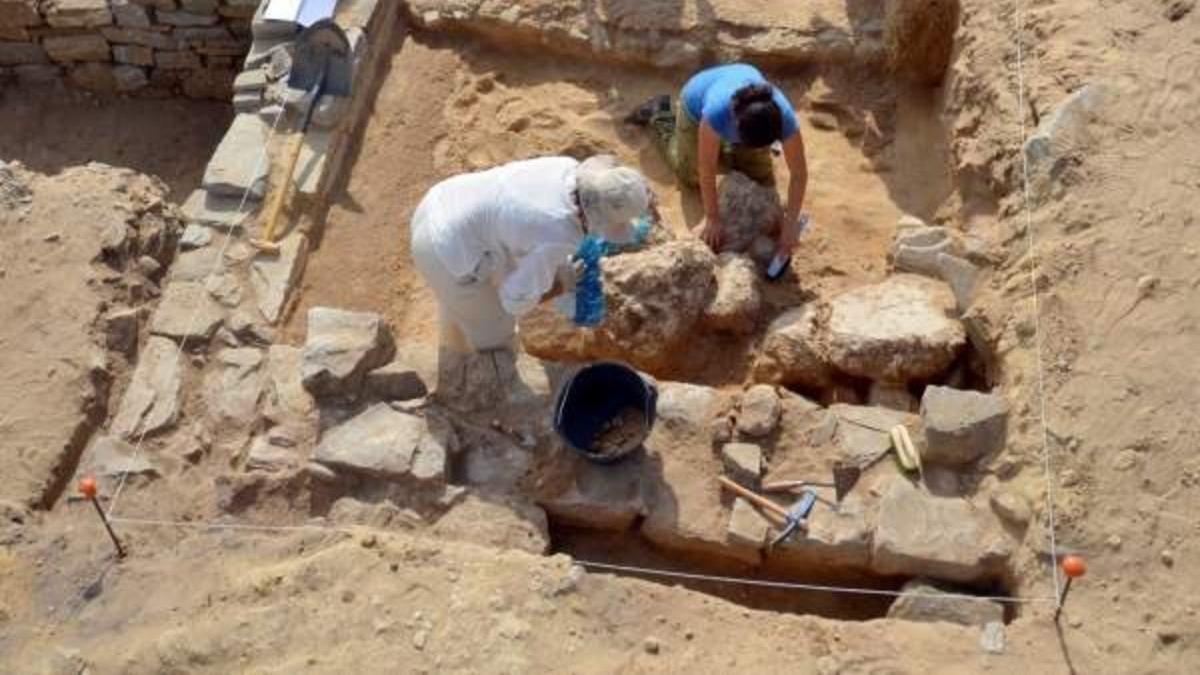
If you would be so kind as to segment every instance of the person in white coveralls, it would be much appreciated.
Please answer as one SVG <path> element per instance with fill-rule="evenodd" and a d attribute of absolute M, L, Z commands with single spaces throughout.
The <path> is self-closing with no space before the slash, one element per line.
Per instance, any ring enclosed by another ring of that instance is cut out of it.
<path fill-rule="evenodd" d="M 437 298 L 441 346 L 462 352 L 481 351 L 513 347 L 517 319 L 542 302 L 573 289 L 582 268 L 570 259 L 585 235 L 594 234 L 613 244 L 629 243 L 635 239 L 634 221 L 648 212 L 653 195 L 641 173 L 620 165 L 610 156 L 596 156 L 581 162 L 568 157 L 546 157 L 513 162 L 490 169 L 451 177 L 431 187 L 415 210 L 411 230 L 411 250 L 415 265 Z"/>

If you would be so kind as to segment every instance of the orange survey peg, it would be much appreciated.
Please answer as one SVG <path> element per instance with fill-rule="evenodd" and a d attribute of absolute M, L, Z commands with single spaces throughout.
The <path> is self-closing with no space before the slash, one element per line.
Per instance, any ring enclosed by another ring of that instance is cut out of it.
<path fill-rule="evenodd" d="M 96 480 L 92 477 L 86 477 L 79 481 L 78 488 L 79 492 L 87 499 L 92 500 L 96 499 L 97 489 Z"/>
<path fill-rule="evenodd" d="M 1061 562 L 1061 566 L 1065 574 L 1070 578 L 1075 578 L 1085 576 L 1087 569 L 1086 561 L 1081 557 L 1076 555 L 1066 555 Z"/>

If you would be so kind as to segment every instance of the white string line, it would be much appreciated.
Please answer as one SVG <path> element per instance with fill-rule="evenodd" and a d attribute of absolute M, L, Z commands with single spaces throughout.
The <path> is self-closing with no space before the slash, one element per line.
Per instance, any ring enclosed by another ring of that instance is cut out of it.
<path fill-rule="evenodd" d="M 251 176 L 258 174 L 269 154 L 269 145 L 286 110 L 286 106 L 281 105 L 270 128 L 269 132 L 255 163 Z M 239 225 L 236 221 L 227 228 L 221 247 L 213 261 L 212 268 L 204 278 L 205 287 L 221 268 L 224 256 L 235 230 Z M 188 337 L 194 327 L 200 308 L 198 307 L 188 316 L 187 327 L 180 339 L 174 358 L 178 362 L 186 347 Z M 129 472 L 122 472 L 117 486 L 110 501 L 107 515 L 111 519 L 116 509 L 121 494 L 128 478 Z M 142 415 L 142 431 L 138 437 L 132 457 L 135 462 L 140 456 L 144 440 L 148 431 Z M 237 216 L 243 215 L 250 194 L 254 187 L 253 181 L 243 193 L 236 212 Z"/>
<path fill-rule="evenodd" d="M 1017 113 L 1020 131 L 1018 153 L 1021 158 L 1024 210 L 1028 256 L 1030 260 L 1030 279 L 1032 288 L 1034 331 L 1042 454 L 1047 504 L 1047 526 L 1051 560 L 1051 573 L 1056 607 L 1061 605 L 1061 584 L 1059 573 L 1055 515 L 1054 478 L 1051 465 L 1046 408 L 1046 404 L 1038 282 L 1039 270 L 1030 195 L 1028 158 L 1025 149 L 1027 131 L 1025 121 L 1025 85 L 1023 71 L 1023 41 L 1024 19 L 1022 0 L 1015 0 L 1017 79 Z"/>
<path fill-rule="evenodd" d="M 352 528 L 324 525 L 306 525 L 284 526 L 259 525 L 236 523 L 222 523 L 214 521 L 176 521 L 157 519 L 114 517 L 109 522 L 137 526 L 189 528 L 194 529 L 218 529 L 262 531 L 266 532 L 277 531 L 285 532 L 308 531 L 318 531 L 348 534 L 354 534 L 358 531 Z"/>
<path fill-rule="evenodd" d="M 575 559 L 576 563 L 584 567 L 651 576 L 658 576 L 683 579 L 795 590 L 804 590 L 834 593 L 887 596 L 892 597 L 917 597 L 930 599 L 984 601 L 1015 604 L 1044 602 L 1050 604 L 1058 601 L 1054 598 L 1035 597 L 981 596 L 955 593 L 935 594 L 906 592 L 893 590 L 774 581 L 693 573 L 596 562 Z"/>
<path fill-rule="evenodd" d="M 1056 598 L 1032 597 L 984 596 L 955 593 L 933 594 L 844 586 L 837 586 L 710 575 L 605 563 L 575 559 L 575 563 L 587 568 L 645 575 L 687 579 L 692 580 L 793 590 L 804 590 L 846 594 L 873 595 L 893 597 L 917 597 L 935 600 L 953 600 L 988 601 L 1012 604 L 1037 603 L 1055 603 Z M 302 531 L 331 532 L 352 535 L 362 532 L 352 528 L 322 525 L 307 525 L 281 526 L 195 521 L 177 521 L 154 519 L 118 517 L 111 519 L 113 523 L 135 526 L 160 527 L 207 530 L 232 530 L 274 532 L 295 532 Z"/>

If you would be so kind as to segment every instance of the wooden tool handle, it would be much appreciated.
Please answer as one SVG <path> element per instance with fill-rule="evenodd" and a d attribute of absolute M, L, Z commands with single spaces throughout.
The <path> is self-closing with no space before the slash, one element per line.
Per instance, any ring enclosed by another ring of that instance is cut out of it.
<path fill-rule="evenodd" d="M 717 478 L 722 486 L 738 495 L 759 506 L 765 508 L 786 520 L 789 515 L 787 509 L 764 497 L 742 486 L 723 476 Z"/>
<path fill-rule="evenodd" d="M 286 154 L 284 170 L 268 209 L 266 225 L 263 232 L 263 241 L 273 244 L 278 226 L 278 222 L 291 187 L 292 178 L 303 146 L 304 133 L 295 133 L 292 138 Z"/>

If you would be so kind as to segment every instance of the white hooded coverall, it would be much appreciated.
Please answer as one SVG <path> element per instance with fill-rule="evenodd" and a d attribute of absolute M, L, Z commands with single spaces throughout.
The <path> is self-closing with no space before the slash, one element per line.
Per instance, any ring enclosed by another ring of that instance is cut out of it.
<path fill-rule="evenodd" d="M 412 256 L 418 269 L 438 298 L 442 336 L 458 331 L 475 351 L 509 346 L 515 334 L 516 318 L 533 309 L 553 286 L 558 268 L 566 262 L 584 236 L 575 201 L 577 160 L 567 157 L 547 157 L 515 162 L 484 171 L 452 177 L 432 187 L 415 210 L 412 225 Z"/>

